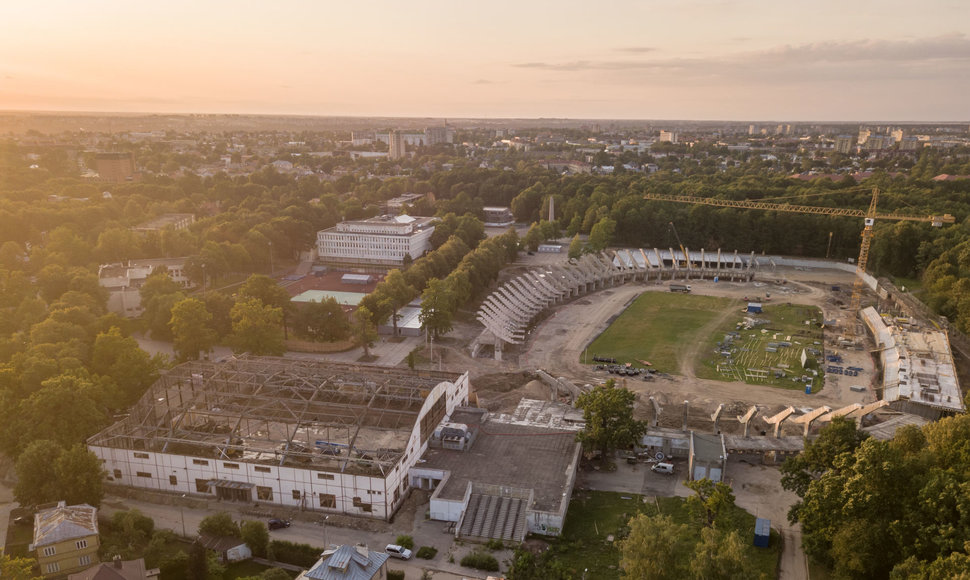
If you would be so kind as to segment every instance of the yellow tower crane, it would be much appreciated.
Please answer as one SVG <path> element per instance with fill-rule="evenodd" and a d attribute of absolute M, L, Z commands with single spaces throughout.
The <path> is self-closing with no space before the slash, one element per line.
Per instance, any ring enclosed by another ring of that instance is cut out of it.
<path fill-rule="evenodd" d="M 856 217 L 864 218 L 864 228 L 861 235 L 861 244 L 856 271 L 857 275 L 854 284 L 850 308 L 853 316 L 857 316 L 860 309 L 864 282 L 862 274 L 866 273 L 866 269 L 873 232 L 873 226 L 876 219 L 887 220 L 928 222 L 935 227 L 940 227 L 945 223 L 955 223 L 955 218 L 951 215 L 920 217 L 877 213 L 878 189 L 874 188 L 868 210 L 806 206 L 757 201 L 710 198 L 701 198 L 660 194 L 644 194 L 644 200 L 663 201 L 745 209 L 756 209 L 822 215 Z M 846 338 L 855 339 L 855 322 L 846 325 Z"/>

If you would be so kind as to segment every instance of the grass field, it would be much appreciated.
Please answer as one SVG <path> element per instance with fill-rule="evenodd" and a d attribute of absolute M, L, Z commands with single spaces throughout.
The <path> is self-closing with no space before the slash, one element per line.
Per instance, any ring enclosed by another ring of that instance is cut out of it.
<path fill-rule="evenodd" d="M 589 345 L 586 354 L 586 364 L 593 364 L 593 355 L 612 357 L 620 363 L 631 363 L 635 366 L 642 367 L 639 360 L 651 361 L 654 369 L 664 372 L 676 372 L 678 365 L 678 355 L 686 346 L 694 341 L 699 330 L 714 319 L 731 303 L 731 299 L 675 293 L 644 292 L 631 303 L 608 328 Z"/>
<path fill-rule="evenodd" d="M 620 554 L 615 542 L 628 534 L 627 522 L 634 516 L 640 513 L 655 515 L 659 512 L 672 517 L 677 523 L 686 523 L 699 535 L 699 524 L 692 520 L 683 498 L 661 498 L 644 500 L 642 495 L 587 491 L 574 493 L 569 509 L 562 536 L 550 548 L 555 551 L 556 559 L 573 569 L 579 578 L 584 569 L 589 569 L 585 577 L 609 580 L 620 579 L 619 560 Z M 747 556 L 756 563 L 758 575 L 762 573 L 768 578 L 775 578 L 777 574 L 777 563 L 781 548 L 780 536 L 772 530 L 770 546 L 766 549 L 747 546 Z M 731 520 L 733 528 L 738 530 L 746 543 L 753 539 L 755 516 L 736 507 Z M 681 557 L 685 560 L 691 555 L 685 552 Z M 612 535 L 613 541 L 607 539 Z"/>
<path fill-rule="evenodd" d="M 821 312 L 815 307 L 777 303 L 765 303 L 763 312 L 759 314 L 746 314 L 739 309 L 736 316 L 731 316 L 707 339 L 702 351 L 702 357 L 695 369 L 697 376 L 717 380 L 742 381 L 751 384 L 763 384 L 785 388 L 803 390 L 807 383 L 801 382 L 801 376 L 811 377 L 812 391 L 816 392 L 822 387 L 824 374 L 815 362 L 814 357 L 809 356 L 808 368 L 802 368 L 800 357 L 803 349 L 812 348 L 822 350 Z M 740 324 L 747 318 L 753 317 L 768 322 L 745 330 Z M 738 335 L 729 340 L 727 334 L 735 331 Z M 819 371 L 817 377 L 809 369 Z"/>

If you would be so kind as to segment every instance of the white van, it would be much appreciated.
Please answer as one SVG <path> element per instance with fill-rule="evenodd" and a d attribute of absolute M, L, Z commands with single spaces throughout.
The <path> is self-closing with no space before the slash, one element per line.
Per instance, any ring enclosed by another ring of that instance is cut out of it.
<path fill-rule="evenodd" d="M 651 467 L 651 470 L 658 473 L 669 474 L 673 474 L 674 470 L 674 465 L 670 463 L 662 462 L 658 462 Z"/>

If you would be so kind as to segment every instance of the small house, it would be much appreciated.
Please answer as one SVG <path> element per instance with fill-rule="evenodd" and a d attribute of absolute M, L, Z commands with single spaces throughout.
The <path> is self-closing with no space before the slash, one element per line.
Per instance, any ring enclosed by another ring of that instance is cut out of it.
<path fill-rule="evenodd" d="M 97 508 L 86 504 L 68 506 L 62 501 L 52 508 L 40 510 L 35 514 L 34 523 L 33 541 L 30 547 L 36 554 L 40 571 L 43 576 L 59 576 L 83 570 L 99 563 L 98 549 L 100 544 L 97 516 Z"/>
<path fill-rule="evenodd" d="M 389 557 L 386 553 L 370 550 L 364 545 L 351 546 L 346 544 L 336 548 L 325 551 L 319 560 L 311 569 L 300 574 L 296 580 L 384 580 L 387 576 L 387 561 Z"/>
<path fill-rule="evenodd" d="M 230 536 L 216 536 L 202 535 L 197 539 L 198 543 L 208 550 L 214 551 L 219 555 L 222 562 L 227 563 L 235 562 L 245 560 L 252 558 L 252 551 L 245 542 L 238 538 Z"/>
<path fill-rule="evenodd" d="M 749 302 L 747 305 L 746 312 L 750 313 L 759 314 L 763 312 L 762 303 L 758 302 Z"/>

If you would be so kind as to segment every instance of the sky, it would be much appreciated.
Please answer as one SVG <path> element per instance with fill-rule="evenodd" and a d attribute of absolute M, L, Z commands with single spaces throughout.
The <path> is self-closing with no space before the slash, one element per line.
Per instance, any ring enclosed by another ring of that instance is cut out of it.
<path fill-rule="evenodd" d="M 287 114 L 337 116 L 750 120 L 755 121 L 968 121 L 970 117 L 970 0 L 557 0 L 491 0 L 483 3 L 466 0 L 233 0 L 11 0 L 0 2 L 0 110 Z"/>

